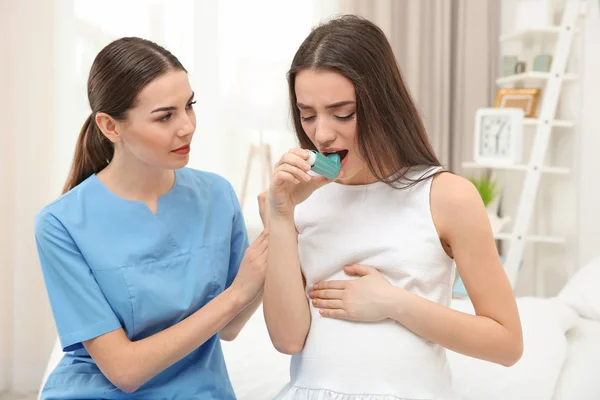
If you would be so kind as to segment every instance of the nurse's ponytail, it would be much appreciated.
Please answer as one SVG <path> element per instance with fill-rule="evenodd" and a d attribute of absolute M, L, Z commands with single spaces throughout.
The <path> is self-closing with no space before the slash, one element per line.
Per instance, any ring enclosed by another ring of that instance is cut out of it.
<path fill-rule="evenodd" d="M 126 120 L 128 111 L 136 105 L 137 95 L 153 80 L 171 70 L 179 70 L 186 71 L 178 59 L 167 50 L 153 42 L 140 38 L 128 37 L 116 40 L 107 45 L 96 57 L 91 68 L 87 84 L 88 98 L 92 112 L 85 122 L 79 135 L 70 172 L 63 189 L 63 194 L 69 191 L 92 175 L 101 171 L 111 162 L 115 152 L 114 144 L 102 132 L 96 123 L 95 118 L 98 113 L 104 113 L 115 120 L 122 121 Z"/>
<path fill-rule="evenodd" d="M 113 145 L 99 129 L 96 123 L 94 114 L 91 114 L 86 120 L 80 132 L 76 145 L 75 153 L 68 179 L 67 180 L 63 189 L 64 194 L 93 174 L 98 173 L 107 166 L 112 159 L 114 153 L 114 149 Z"/>

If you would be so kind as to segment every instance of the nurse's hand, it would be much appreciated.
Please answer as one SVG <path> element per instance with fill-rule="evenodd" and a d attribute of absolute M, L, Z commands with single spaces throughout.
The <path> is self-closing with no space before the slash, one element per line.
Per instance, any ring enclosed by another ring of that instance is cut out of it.
<path fill-rule="evenodd" d="M 264 232 L 268 232 L 268 220 L 269 198 L 269 191 L 267 190 L 258 195 L 259 213 L 260 217 L 263 224 L 263 228 Z"/>
<path fill-rule="evenodd" d="M 332 181 L 321 176 L 312 176 L 307 173 L 311 168 L 308 162 L 309 153 L 306 149 L 295 148 L 284 154 L 276 164 L 271 182 L 270 191 L 270 210 L 278 216 L 292 216 L 295 206 L 307 199 L 315 190 Z"/>
<path fill-rule="evenodd" d="M 259 236 L 247 249 L 241 264 L 237 275 L 232 284 L 231 288 L 236 291 L 244 303 L 248 304 L 254 300 L 263 290 L 266 268 L 268 241 L 268 233 L 263 231 Z"/>

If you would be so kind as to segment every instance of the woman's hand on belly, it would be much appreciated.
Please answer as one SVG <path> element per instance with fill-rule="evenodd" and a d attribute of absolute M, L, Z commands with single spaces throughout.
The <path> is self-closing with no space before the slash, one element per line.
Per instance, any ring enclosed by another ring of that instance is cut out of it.
<path fill-rule="evenodd" d="M 340 319 L 365 322 L 378 322 L 389 318 L 393 305 L 394 298 L 393 293 L 393 287 L 381 274 L 378 270 L 372 267 L 361 265 L 354 265 L 343 268 L 347 275 L 358 276 L 358 280 L 326 281 L 315 284 L 309 294 L 313 305 L 319 309 L 320 314 L 326 317 Z"/>

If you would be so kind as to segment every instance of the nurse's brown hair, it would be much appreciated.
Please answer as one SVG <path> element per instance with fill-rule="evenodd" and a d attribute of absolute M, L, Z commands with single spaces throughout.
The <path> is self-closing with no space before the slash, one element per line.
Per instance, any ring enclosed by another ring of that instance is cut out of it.
<path fill-rule="evenodd" d="M 114 154 L 113 144 L 100 130 L 95 121 L 96 113 L 101 112 L 105 113 L 117 120 L 126 120 L 128 111 L 135 106 L 137 97 L 141 90 L 158 77 L 171 70 L 186 70 L 175 56 L 162 47 L 155 43 L 144 39 L 133 37 L 127 37 L 113 41 L 100 51 L 96 57 L 91 68 L 87 85 L 88 98 L 91 110 L 91 114 L 86 120 L 80 132 L 76 145 L 75 153 L 70 172 L 63 189 L 63 193 L 69 191 L 93 174 L 98 173 L 107 166 L 112 159 Z"/>

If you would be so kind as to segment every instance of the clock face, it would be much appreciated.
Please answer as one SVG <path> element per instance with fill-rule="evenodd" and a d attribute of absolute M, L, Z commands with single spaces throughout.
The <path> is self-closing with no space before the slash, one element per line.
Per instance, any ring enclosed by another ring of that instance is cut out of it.
<path fill-rule="evenodd" d="M 511 146 L 511 116 L 507 115 L 482 115 L 481 117 L 479 134 L 480 136 L 478 153 L 482 156 L 487 157 L 502 158 L 510 156 Z"/>
<path fill-rule="evenodd" d="M 499 167 L 521 163 L 522 149 L 522 140 L 524 113 L 522 109 L 518 108 L 481 108 L 476 111 L 475 126 L 475 136 L 474 157 L 476 163 Z"/>

